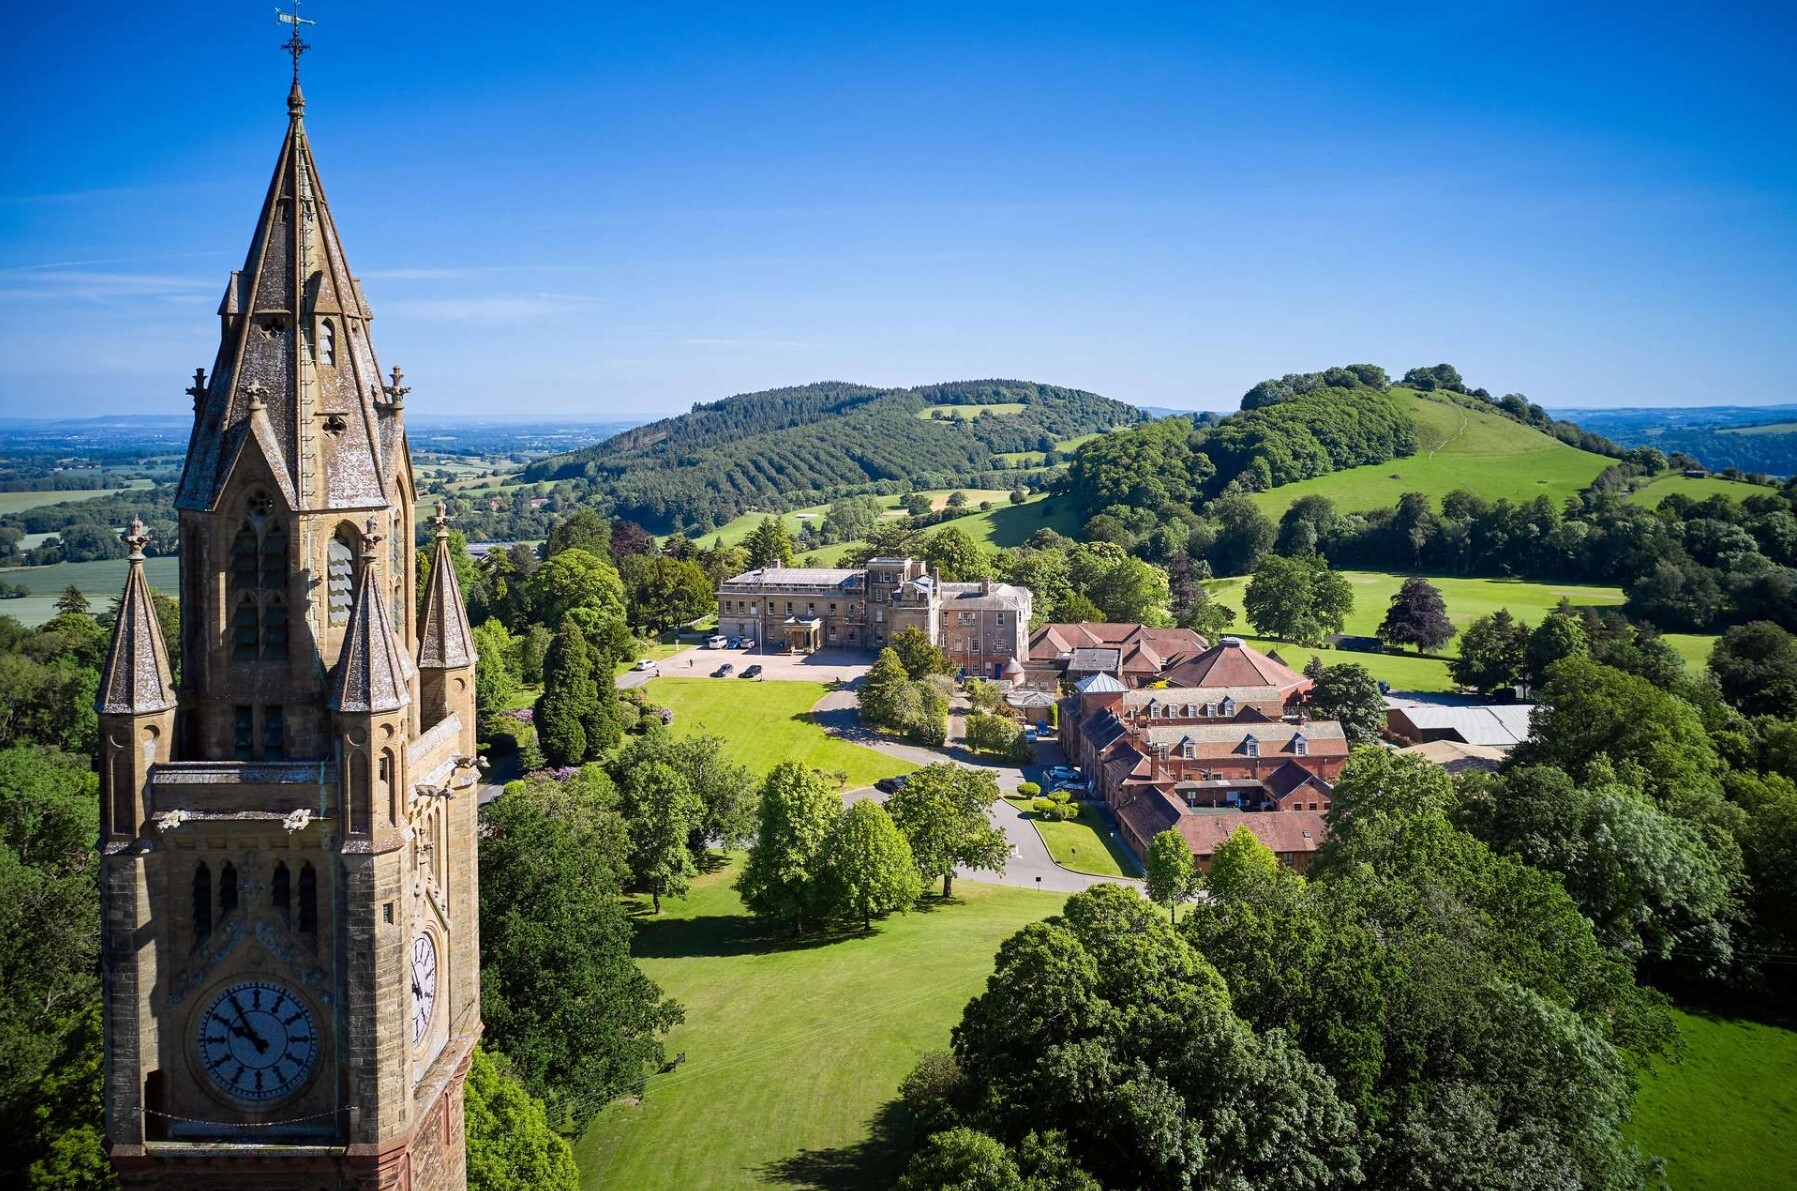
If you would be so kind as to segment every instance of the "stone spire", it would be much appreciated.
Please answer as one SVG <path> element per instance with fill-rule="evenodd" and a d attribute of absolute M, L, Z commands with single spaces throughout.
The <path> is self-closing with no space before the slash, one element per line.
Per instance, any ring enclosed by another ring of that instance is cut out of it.
<path fill-rule="evenodd" d="M 396 711 L 411 702 L 409 684 L 414 668 L 397 640 L 376 578 L 377 566 L 376 546 L 382 539 L 371 518 L 364 543 L 360 582 L 337 665 L 332 673 L 327 707 L 334 712 L 370 713 Z"/>
<path fill-rule="evenodd" d="M 96 709 L 101 714 L 132 715 L 158 713 L 176 706 L 171 670 L 159 620 L 142 567 L 148 535 L 141 521 L 135 518 L 124 540 L 130 548 L 128 572 L 115 624 L 110 650 L 101 677 Z"/>
<path fill-rule="evenodd" d="M 243 268 L 233 273 L 220 306 L 221 342 L 209 382 L 196 398 L 195 424 L 177 502 L 179 508 L 203 511 L 213 508 L 247 445 L 254 442 L 289 505 L 298 510 L 371 509 L 386 503 L 391 480 L 406 467 L 398 406 L 386 392 L 369 333 L 372 314 L 350 269 L 321 183 L 304 124 L 304 103 L 296 79 L 288 100 L 289 124 Z"/>
<path fill-rule="evenodd" d="M 420 623 L 418 665 L 420 669 L 454 669 L 472 666 L 477 658 L 456 573 L 450 554 L 448 520 L 443 505 L 439 503 L 437 516 L 432 520 L 436 528 L 436 544 L 432 570 L 425 593 L 423 618 Z"/>

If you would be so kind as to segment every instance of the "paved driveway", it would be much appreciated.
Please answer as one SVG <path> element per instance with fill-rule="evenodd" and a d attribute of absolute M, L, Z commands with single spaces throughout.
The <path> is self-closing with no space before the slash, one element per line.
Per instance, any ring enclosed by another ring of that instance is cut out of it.
<path fill-rule="evenodd" d="M 872 657 L 864 652 L 839 649 L 825 650 L 809 655 L 757 650 L 706 649 L 695 645 L 662 660 L 656 673 L 628 671 L 616 679 L 619 690 L 639 686 L 653 677 L 706 677 L 726 661 L 733 665 L 737 674 L 753 664 L 761 664 L 765 680 L 803 680 L 820 682 L 855 681 L 864 676 L 872 663 Z"/>
<path fill-rule="evenodd" d="M 938 750 L 888 740 L 864 729 L 859 722 L 858 698 L 852 689 L 828 692 L 813 708 L 814 719 L 829 732 L 919 766 L 948 761 L 993 772 L 1002 794 L 1013 794 L 1024 780 L 1044 781 L 1042 770 L 1065 761 L 1057 742 L 1037 742 L 1036 765 L 1026 768 L 977 757 L 954 745 Z M 1001 799 L 990 809 L 989 816 L 1011 842 L 1011 853 L 1003 875 L 980 869 L 957 870 L 957 879 L 1060 892 L 1078 892 L 1100 883 L 1129 884 L 1141 889 L 1140 880 L 1090 875 L 1063 868 L 1053 860 L 1038 832 L 1014 805 Z M 845 802 L 870 797 L 883 802 L 886 796 L 869 787 L 845 793 Z"/>

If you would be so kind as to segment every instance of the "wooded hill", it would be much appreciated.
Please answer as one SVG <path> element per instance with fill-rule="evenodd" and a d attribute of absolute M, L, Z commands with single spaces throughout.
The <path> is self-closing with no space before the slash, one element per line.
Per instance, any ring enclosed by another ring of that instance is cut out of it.
<path fill-rule="evenodd" d="M 523 472 L 524 481 L 573 480 L 585 502 L 658 532 L 714 528 L 749 510 L 786 510 L 888 485 L 1006 487 L 1028 479 L 1034 462 L 1004 456 L 1041 451 L 1051 463 L 1066 441 L 1145 420 L 1137 408 L 1080 390 L 1009 380 L 977 380 L 894 390 L 833 381 L 747 394 L 695 405 L 690 412 L 626 431 L 591 447 L 538 461 Z M 952 407 L 947 416 L 932 416 L 933 407 Z"/>

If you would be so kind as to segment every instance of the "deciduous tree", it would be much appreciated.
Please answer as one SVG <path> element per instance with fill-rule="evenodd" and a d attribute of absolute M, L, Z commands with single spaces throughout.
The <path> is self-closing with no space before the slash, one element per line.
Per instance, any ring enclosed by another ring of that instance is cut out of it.
<path fill-rule="evenodd" d="M 1375 743 L 1386 726 L 1385 702 L 1377 682 L 1366 668 L 1356 663 L 1342 663 L 1325 667 L 1306 697 L 1309 706 L 1316 718 L 1339 721 L 1350 744 L 1357 745 Z"/>
<path fill-rule="evenodd" d="M 909 842 L 923 880 L 942 879 L 942 898 L 950 898 L 955 867 L 986 868 L 1002 875 L 1010 848 L 1005 836 L 988 818 L 989 809 L 999 796 L 996 778 L 990 770 L 977 770 L 949 763 L 936 763 L 911 773 L 905 786 L 888 801 L 887 810 Z"/>
<path fill-rule="evenodd" d="M 1392 597 L 1390 606 L 1378 631 L 1379 637 L 1389 645 L 1413 645 L 1420 652 L 1433 652 L 1447 643 L 1457 631 L 1448 617 L 1441 591 L 1421 576 L 1412 576 L 1405 579 L 1399 591 Z"/>
<path fill-rule="evenodd" d="M 1243 605 L 1249 622 L 1262 634 L 1303 644 L 1316 644 L 1326 635 L 1340 632 L 1353 603 L 1352 590 L 1345 580 L 1334 574 L 1320 556 L 1293 558 L 1269 555 L 1262 558 L 1244 594 Z"/>
<path fill-rule="evenodd" d="M 1170 921 L 1177 922 L 1178 905 L 1196 892 L 1200 879 L 1189 844 L 1177 830 L 1167 829 L 1154 836 L 1150 841 L 1145 862 L 1146 888 L 1150 900 L 1169 909 Z"/>
<path fill-rule="evenodd" d="M 801 934 L 808 918 L 827 905 L 825 842 L 843 810 L 840 798 L 819 773 L 790 760 L 777 765 L 763 782 L 760 793 L 758 831 L 736 886 L 747 908 L 759 916 L 791 925 Z"/>
<path fill-rule="evenodd" d="M 657 761 L 625 769 L 618 784 L 620 792 L 619 806 L 626 823 L 629 840 L 629 863 L 633 879 L 651 894 L 654 912 L 659 915 L 662 895 L 682 896 L 696 870 L 688 844 L 689 834 L 702 820 L 704 808 L 684 776 L 670 765 Z"/>
<path fill-rule="evenodd" d="M 477 1046 L 464 1086 L 468 1191 L 579 1191 L 579 1173 L 570 1144 L 550 1126 L 545 1107 L 520 1081 L 505 1055 Z"/>
<path fill-rule="evenodd" d="M 872 799 L 862 799 L 849 806 L 837 819 L 824 845 L 830 900 L 842 912 L 861 919 L 865 929 L 871 930 L 872 919 L 907 910 L 922 892 L 921 880 L 909 845 L 884 808 Z"/>

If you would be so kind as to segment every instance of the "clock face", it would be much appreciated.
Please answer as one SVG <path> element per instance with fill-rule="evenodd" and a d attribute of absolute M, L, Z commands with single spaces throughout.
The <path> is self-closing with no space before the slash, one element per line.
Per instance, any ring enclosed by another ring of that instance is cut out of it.
<path fill-rule="evenodd" d="M 433 937 L 427 933 L 420 933 L 414 941 L 411 959 L 411 982 L 413 999 L 412 1018 L 412 1036 L 415 1045 L 423 1039 L 429 1027 L 437 994 L 437 955 Z"/>
<path fill-rule="evenodd" d="M 272 1101 L 297 1092 L 317 1063 L 318 1033 L 312 1012 L 287 989 L 270 981 L 256 980 L 234 984 L 221 991 L 201 1017 L 197 1040 L 199 1058 L 209 1078 L 226 1094 L 248 1101 Z"/>

